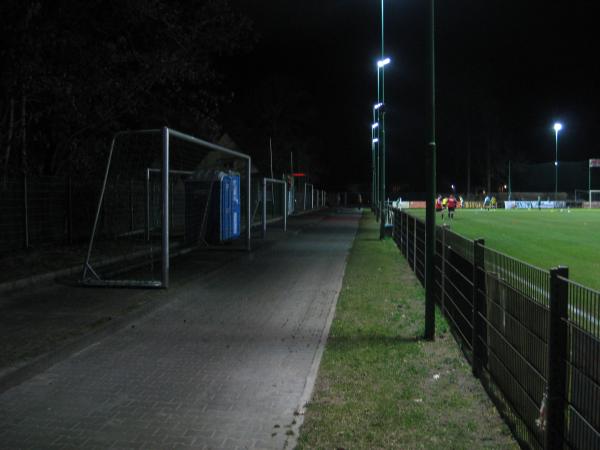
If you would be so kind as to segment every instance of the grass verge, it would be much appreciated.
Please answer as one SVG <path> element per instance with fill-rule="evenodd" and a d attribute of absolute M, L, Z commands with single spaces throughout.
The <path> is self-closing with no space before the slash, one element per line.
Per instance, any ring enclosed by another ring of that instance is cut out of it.
<path fill-rule="evenodd" d="M 519 448 L 478 382 L 473 378 L 468 365 L 449 332 L 447 322 L 437 314 L 438 333 L 435 342 L 423 342 L 424 292 L 391 240 L 379 241 L 377 224 L 368 213 L 363 217 L 348 263 L 335 317 L 322 361 L 312 401 L 308 406 L 298 443 L 298 449 L 376 449 Z"/>

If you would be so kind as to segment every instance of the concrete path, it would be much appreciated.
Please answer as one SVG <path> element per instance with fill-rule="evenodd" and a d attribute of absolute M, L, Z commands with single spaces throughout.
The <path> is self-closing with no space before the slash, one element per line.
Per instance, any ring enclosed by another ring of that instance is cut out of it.
<path fill-rule="evenodd" d="M 308 398 L 342 279 L 347 255 L 353 241 L 359 217 L 356 212 L 328 212 L 320 222 L 237 260 L 199 281 L 191 281 L 170 291 L 172 301 L 123 330 L 90 346 L 24 383 L 0 394 L 0 448 L 211 448 L 218 449 L 293 448 L 302 416 L 297 414 Z"/>

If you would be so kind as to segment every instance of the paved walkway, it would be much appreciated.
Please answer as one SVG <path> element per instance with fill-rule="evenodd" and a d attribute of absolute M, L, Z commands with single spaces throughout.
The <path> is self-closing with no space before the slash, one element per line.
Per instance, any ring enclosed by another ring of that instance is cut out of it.
<path fill-rule="evenodd" d="M 4 448 L 241 448 L 248 449 L 293 447 L 302 416 L 297 415 L 311 388 L 311 382 L 323 339 L 341 284 L 346 258 L 356 231 L 359 214 L 347 212 L 329 213 L 319 222 L 299 233 L 243 257 L 199 281 L 191 281 L 170 291 L 172 301 L 128 327 L 72 356 L 26 382 L 0 395 L 0 446 Z"/>

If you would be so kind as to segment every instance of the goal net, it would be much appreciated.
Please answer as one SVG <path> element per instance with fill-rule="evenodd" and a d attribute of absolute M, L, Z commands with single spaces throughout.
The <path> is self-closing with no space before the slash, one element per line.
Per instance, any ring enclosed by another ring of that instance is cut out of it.
<path fill-rule="evenodd" d="M 201 248 L 211 249 L 224 247 L 250 249 L 251 160 L 249 156 L 196 138 L 168 128 L 164 129 L 121 132 L 114 136 L 107 158 L 106 171 L 100 194 L 93 227 L 82 275 L 82 283 L 86 285 L 148 287 L 169 287 L 170 258 Z"/>

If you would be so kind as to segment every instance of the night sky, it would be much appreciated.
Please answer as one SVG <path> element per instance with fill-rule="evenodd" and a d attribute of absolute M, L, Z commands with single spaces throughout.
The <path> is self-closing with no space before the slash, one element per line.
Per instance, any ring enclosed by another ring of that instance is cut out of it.
<path fill-rule="evenodd" d="M 453 182 L 465 190 L 468 141 L 472 149 L 472 185 L 484 185 L 483 169 L 485 148 L 493 148 L 494 182 L 502 182 L 506 161 L 539 162 L 554 160 L 554 135 L 551 126 L 558 119 L 566 126 L 560 136 L 559 160 L 577 161 L 600 156 L 600 151 L 595 144 L 595 130 L 599 117 L 599 86 L 598 39 L 591 1 L 566 2 L 479 0 L 461 0 L 453 2 L 437 2 L 438 151 L 439 181 L 442 185 Z M 226 87 L 234 94 L 233 101 L 223 112 L 224 124 L 240 123 L 249 112 L 239 108 L 240 99 L 248 98 L 257 87 L 275 79 L 293 92 L 304 92 L 306 109 L 296 108 L 298 115 L 307 117 L 304 124 L 307 140 L 318 146 L 322 159 L 322 184 L 334 188 L 353 183 L 370 183 L 370 140 L 371 108 L 376 98 L 376 61 L 380 53 L 379 2 L 362 0 L 281 1 L 231 0 L 232 5 L 253 20 L 257 43 L 251 51 L 228 60 L 223 65 Z M 406 191 L 424 191 L 424 155 L 428 138 L 428 0 L 386 1 L 386 55 L 393 59 L 386 69 L 386 115 L 389 183 Z M 268 146 L 268 136 L 262 141 L 256 136 L 252 139 L 237 138 L 241 145 Z"/>

